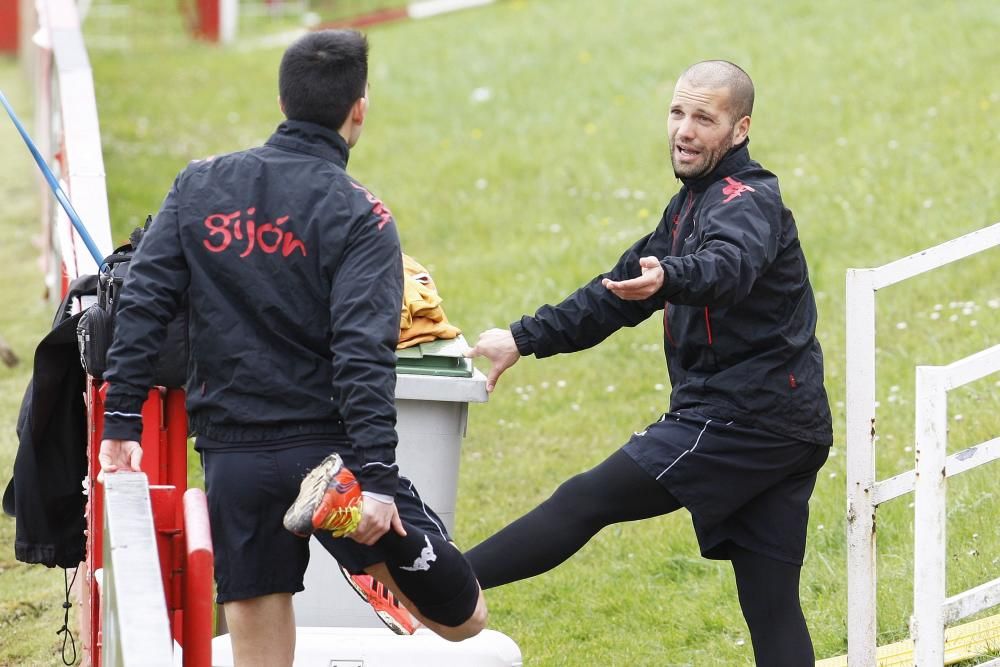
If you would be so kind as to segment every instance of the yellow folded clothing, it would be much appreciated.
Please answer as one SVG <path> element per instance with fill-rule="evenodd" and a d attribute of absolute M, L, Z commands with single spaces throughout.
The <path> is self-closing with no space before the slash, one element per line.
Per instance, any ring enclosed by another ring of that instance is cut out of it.
<path fill-rule="evenodd" d="M 404 253 L 402 257 L 404 272 L 404 289 L 400 323 L 400 337 L 397 348 L 402 349 L 438 339 L 454 339 L 462 331 L 449 323 L 441 305 L 442 299 L 438 294 L 432 278 L 425 268 L 415 260 Z"/>

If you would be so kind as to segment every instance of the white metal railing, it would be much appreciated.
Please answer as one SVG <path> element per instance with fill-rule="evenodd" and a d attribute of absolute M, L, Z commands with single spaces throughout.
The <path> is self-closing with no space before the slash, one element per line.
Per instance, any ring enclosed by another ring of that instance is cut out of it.
<path fill-rule="evenodd" d="M 879 504 L 914 489 L 916 474 L 912 471 L 881 481 L 875 479 L 876 390 L 875 291 L 1000 245 L 1000 222 L 877 268 L 847 270 L 846 308 L 847 379 L 846 388 L 847 432 L 847 505 L 848 659 L 850 664 L 866 667 L 876 664 L 876 543 L 875 514 Z M 984 461 L 1000 449 L 1000 445 L 995 440 L 984 444 L 975 460 Z M 945 459 L 945 467 L 957 469 L 980 463 L 952 457 Z"/>
<path fill-rule="evenodd" d="M 103 666 L 119 666 L 170 667 L 173 663 L 173 644 L 161 574 L 147 478 L 144 473 L 120 472 L 104 476 L 104 514 L 103 567 L 101 599 L 102 633 L 101 662 Z"/>
<path fill-rule="evenodd" d="M 946 366 L 918 366 L 916 372 L 915 517 L 914 611 L 911 624 L 915 664 L 921 666 L 941 665 L 944 661 L 944 625 L 1000 604 L 1000 578 L 945 599 L 946 551 L 946 495 L 947 479 L 953 472 L 947 468 L 947 392 L 1000 371 L 1000 344 Z M 954 455 L 953 460 L 965 462 L 975 458 L 978 466 L 1000 457 L 996 444 L 1000 438 L 993 438 L 993 449 L 985 456 L 978 449 L 991 443 L 983 443 Z"/>
<path fill-rule="evenodd" d="M 71 0 L 38 0 L 36 4 L 39 30 L 35 37 L 37 60 L 35 70 L 36 127 L 37 144 L 99 249 L 106 256 L 113 248 L 100 134 L 91 68 L 82 35 L 76 4 Z M 97 272 L 99 268 L 63 210 L 54 202 L 45 182 L 39 179 L 42 194 L 43 258 L 46 274 L 46 287 L 57 301 L 68 283 L 80 275 Z"/>

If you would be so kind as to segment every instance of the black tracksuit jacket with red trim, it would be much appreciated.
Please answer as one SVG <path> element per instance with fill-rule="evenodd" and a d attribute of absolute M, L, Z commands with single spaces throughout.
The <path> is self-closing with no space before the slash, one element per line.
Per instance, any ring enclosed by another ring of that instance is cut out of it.
<path fill-rule="evenodd" d="M 634 326 L 663 308 L 664 344 L 671 387 L 670 411 L 693 408 L 709 417 L 732 420 L 814 444 L 832 445 L 832 420 L 825 388 L 821 347 L 815 335 L 817 311 L 805 261 L 792 213 L 783 205 L 776 176 L 751 159 L 746 142 L 730 150 L 711 174 L 699 179 L 682 179 L 683 187 L 672 199 L 656 229 L 629 248 L 610 271 L 598 276 L 556 306 L 546 305 L 510 326 L 520 353 L 543 357 L 590 348 L 621 328 Z M 639 257 L 657 256 L 665 273 L 663 287 L 658 294 L 639 302 L 620 299 L 600 284 L 605 277 L 618 281 L 640 276 Z"/>
<path fill-rule="evenodd" d="M 188 371 L 187 408 L 192 429 L 219 447 L 249 447 L 346 434 L 363 468 L 355 471 L 365 491 L 395 495 L 397 480 L 395 462 L 395 358 L 403 280 L 399 237 L 387 208 L 345 172 L 349 149 L 338 133 L 312 123 L 286 120 L 263 146 L 191 164 L 180 173 L 132 260 L 117 311 L 115 339 L 110 351 L 104 437 L 138 440 L 140 421 L 135 418 L 152 382 L 153 363 L 167 324 L 185 291 L 188 295 L 191 354 Z"/>

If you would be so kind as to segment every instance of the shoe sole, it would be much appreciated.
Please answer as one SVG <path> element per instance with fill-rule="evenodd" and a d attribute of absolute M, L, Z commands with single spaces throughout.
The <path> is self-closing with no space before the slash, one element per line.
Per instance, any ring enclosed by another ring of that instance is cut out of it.
<path fill-rule="evenodd" d="M 322 501 L 329 484 L 337 473 L 343 466 L 342 460 L 338 454 L 330 454 L 301 481 L 299 494 L 284 515 L 283 524 L 286 529 L 300 537 L 307 537 L 314 532 L 312 520 L 315 511 Z"/>

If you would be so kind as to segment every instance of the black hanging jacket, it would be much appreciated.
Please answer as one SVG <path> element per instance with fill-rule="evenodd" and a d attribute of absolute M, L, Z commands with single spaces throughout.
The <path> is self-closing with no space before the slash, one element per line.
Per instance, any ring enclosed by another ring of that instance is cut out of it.
<path fill-rule="evenodd" d="M 14 464 L 13 477 L 4 493 L 3 510 L 15 518 L 15 557 L 22 562 L 69 568 L 76 567 L 86 557 L 84 481 L 87 475 L 87 421 L 85 400 L 86 376 L 81 366 L 75 326 L 81 313 L 70 315 L 70 301 L 80 295 L 96 295 L 97 276 L 89 275 L 74 280 L 58 310 L 51 330 L 36 347 L 33 365 L 33 374 L 22 403 L 16 428 L 19 444 Z"/>
<path fill-rule="evenodd" d="M 816 444 L 832 445 L 832 420 L 824 384 L 822 351 L 815 335 L 817 315 L 814 297 L 792 213 L 783 205 L 776 176 L 751 159 L 746 142 L 730 150 L 711 174 L 699 179 L 684 179 L 682 189 L 673 197 L 656 229 L 629 248 L 610 271 L 597 277 L 556 306 L 547 305 L 510 326 L 520 353 L 542 357 L 585 349 L 597 344 L 622 327 L 636 325 L 658 310 L 664 309 L 664 344 L 671 387 L 670 411 L 695 407 L 707 416 L 737 421 Z M 641 302 L 620 299 L 600 284 L 604 277 L 617 281 L 640 276 L 639 257 L 657 256 L 666 275 L 661 292 Z"/>

